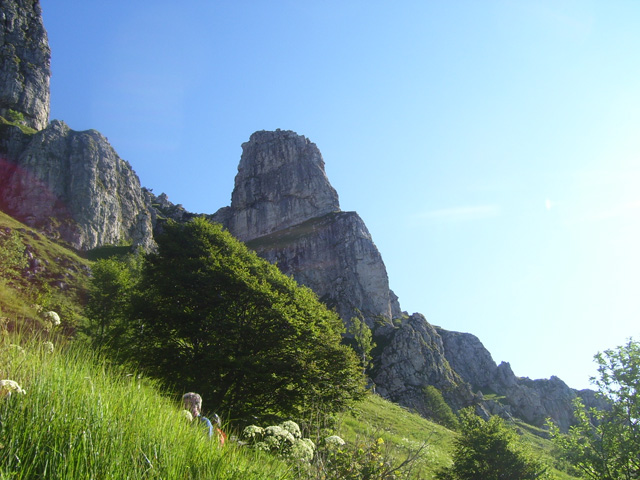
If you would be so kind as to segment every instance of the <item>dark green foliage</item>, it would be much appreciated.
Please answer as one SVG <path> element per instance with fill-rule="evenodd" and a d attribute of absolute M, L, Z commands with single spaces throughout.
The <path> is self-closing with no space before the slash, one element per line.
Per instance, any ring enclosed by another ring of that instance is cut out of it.
<path fill-rule="evenodd" d="M 430 385 L 423 388 L 425 409 L 428 413 L 427 417 L 431 419 L 435 422 L 454 430 L 458 427 L 458 419 L 444 399 L 441 392 L 435 387 Z"/>
<path fill-rule="evenodd" d="M 608 350 L 595 356 L 598 367 L 599 378 L 594 380 L 600 395 L 609 402 L 610 408 L 606 410 L 586 409 L 583 403 L 578 399 L 574 402 L 576 423 L 566 435 L 561 434 L 558 428 L 550 423 L 551 431 L 555 443 L 566 460 L 575 467 L 576 471 L 587 478 L 605 480 L 635 479 L 640 477 L 640 344 L 631 340 L 626 344 L 614 350 Z"/>
<path fill-rule="evenodd" d="M 220 227 L 200 218 L 186 224 L 168 223 L 157 240 L 159 251 L 145 258 L 137 291 L 133 295 L 125 341 L 119 341 L 119 346 L 130 345 L 127 356 L 177 391 L 197 391 L 203 395 L 206 409 L 214 408 L 233 417 L 300 416 L 308 407 L 325 411 L 338 411 L 363 394 L 363 381 L 356 356 L 350 348 L 340 344 L 343 327 L 340 318 L 321 304 L 313 292 L 281 273 L 276 267 L 261 259 Z M 117 289 L 109 294 L 116 302 L 112 310 L 118 317 Z"/>
<path fill-rule="evenodd" d="M 437 478 L 443 480 L 528 480 L 548 478 L 546 472 L 547 468 L 539 461 L 533 458 L 530 453 L 526 451 L 518 436 L 513 429 L 509 428 L 501 418 L 494 416 L 486 421 L 474 414 L 472 407 L 460 411 L 460 434 L 454 443 L 453 465 L 440 471 Z"/>

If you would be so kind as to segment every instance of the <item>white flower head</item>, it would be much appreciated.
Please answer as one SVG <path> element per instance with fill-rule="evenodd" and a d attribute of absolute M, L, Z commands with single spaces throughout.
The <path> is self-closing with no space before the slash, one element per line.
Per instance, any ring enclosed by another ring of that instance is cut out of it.
<path fill-rule="evenodd" d="M 324 440 L 327 445 L 337 446 L 341 446 L 345 445 L 346 442 L 340 437 L 336 435 L 332 435 L 325 438 Z"/>
<path fill-rule="evenodd" d="M 14 354 L 26 355 L 24 348 L 19 345 L 15 344 L 10 344 L 8 347 L 10 352 Z"/>
<path fill-rule="evenodd" d="M 18 383 L 12 380 L 0 380 L 0 398 L 11 395 L 11 393 L 26 394 L 26 391 L 21 388 Z"/>
<path fill-rule="evenodd" d="M 46 353 L 52 354 L 54 351 L 54 346 L 53 342 L 49 341 L 45 341 L 44 343 L 43 341 L 43 346 Z"/>
<path fill-rule="evenodd" d="M 265 436 L 271 436 L 275 438 L 280 442 L 287 442 L 291 444 L 295 443 L 295 439 L 291 433 L 280 426 L 270 426 L 265 428 Z"/>
<path fill-rule="evenodd" d="M 247 440 L 254 441 L 260 438 L 264 435 L 264 428 L 254 425 L 250 425 L 245 427 L 242 433 L 242 437 Z"/>
<path fill-rule="evenodd" d="M 299 460 L 303 462 L 309 462 L 313 459 L 314 453 L 314 449 L 309 443 L 302 440 L 296 440 L 289 453 L 289 457 Z"/>
<path fill-rule="evenodd" d="M 295 422 L 290 420 L 283 422 L 283 423 L 279 425 L 285 430 L 292 434 L 295 439 L 299 439 L 302 437 L 300 428 L 298 424 Z"/>
<path fill-rule="evenodd" d="M 59 316 L 56 312 L 52 311 L 48 311 L 43 314 L 43 318 L 47 321 L 51 322 L 52 326 L 58 326 L 62 323 Z"/>

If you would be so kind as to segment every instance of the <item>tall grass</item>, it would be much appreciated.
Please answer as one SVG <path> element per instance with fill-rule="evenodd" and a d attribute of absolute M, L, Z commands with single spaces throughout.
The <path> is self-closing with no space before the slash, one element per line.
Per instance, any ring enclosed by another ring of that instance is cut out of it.
<path fill-rule="evenodd" d="M 5 331 L 0 340 L 0 379 L 12 379 L 28 392 L 0 398 L 0 478 L 115 479 L 226 479 L 248 480 L 293 478 L 289 467 L 272 457 L 229 443 L 223 447 L 210 440 L 197 428 L 192 428 L 181 414 L 179 405 L 159 393 L 155 385 L 133 373 L 109 366 L 103 359 L 79 344 L 60 345 L 55 339 L 40 337 L 27 339 Z M 53 353 L 49 353 L 45 341 L 58 343 Z"/>

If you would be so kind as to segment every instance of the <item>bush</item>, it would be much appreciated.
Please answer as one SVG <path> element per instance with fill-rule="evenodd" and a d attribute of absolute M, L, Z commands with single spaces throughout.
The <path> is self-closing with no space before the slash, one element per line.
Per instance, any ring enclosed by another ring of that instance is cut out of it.
<path fill-rule="evenodd" d="M 342 321 L 337 314 L 328 310 L 311 290 L 300 285 L 235 239 L 220 226 L 199 218 L 186 224 L 168 223 L 157 239 L 158 251 L 143 258 L 140 275 L 129 275 L 112 260 L 104 260 L 96 265 L 88 312 L 92 319 L 94 343 L 99 344 L 109 338 L 113 353 L 133 362 L 171 388 L 196 390 L 228 418 L 303 418 L 312 407 L 328 413 L 342 410 L 364 396 L 364 381 L 355 352 L 341 343 Z"/>
<path fill-rule="evenodd" d="M 520 441 L 516 432 L 507 426 L 501 418 L 494 416 L 487 421 L 474 414 L 472 406 L 460 412 L 460 434 L 454 444 L 453 465 L 440 471 L 436 477 L 440 480 L 500 480 L 504 479 L 515 480 L 530 480 L 546 478 L 547 467 L 531 455 Z"/>

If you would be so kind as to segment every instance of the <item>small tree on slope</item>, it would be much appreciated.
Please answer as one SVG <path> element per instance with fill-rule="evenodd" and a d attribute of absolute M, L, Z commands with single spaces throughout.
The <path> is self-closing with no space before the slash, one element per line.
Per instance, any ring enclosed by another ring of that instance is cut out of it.
<path fill-rule="evenodd" d="M 546 473 L 547 467 L 539 461 L 533 458 L 520 441 L 516 432 L 505 424 L 504 420 L 495 415 L 486 421 L 474 414 L 472 407 L 460 411 L 460 435 L 455 439 L 453 458 L 453 465 L 440 471 L 436 477 L 440 480 L 529 480 L 548 478 Z"/>

